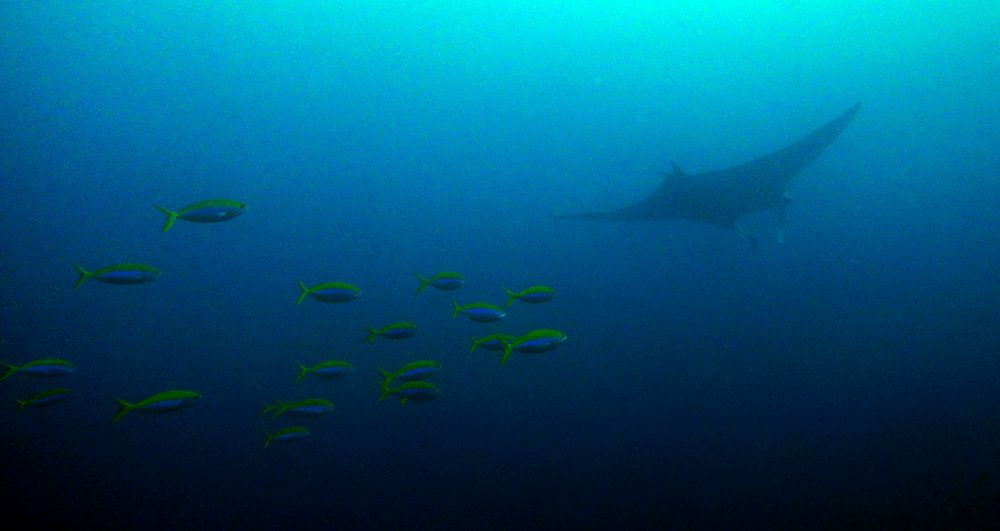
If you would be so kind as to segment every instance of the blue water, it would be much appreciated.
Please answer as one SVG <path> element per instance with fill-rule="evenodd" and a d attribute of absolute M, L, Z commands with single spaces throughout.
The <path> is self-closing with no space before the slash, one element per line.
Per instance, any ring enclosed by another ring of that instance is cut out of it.
<path fill-rule="evenodd" d="M 426 2 L 275 2 L 4 3 L 0 9 L 0 359 L 16 364 L 47 357 L 68 358 L 79 370 L 54 381 L 15 375 L 0 383 L 4 514 L 36 523 L 107 529 L 386 528 L 416 529 L 985 527 L 1000 516 L 1000 245 L 1000 64 L 998 3 L 985 1 L 650 2 Z M 747 221 L 762 242 L 756 253 L 734 232 L 690 222 L 604 224 L 553 220 L 556 214 L 622 207 L 653 191 L 673 160 L 690 173 L 729 167 L 784 146 L 860 101 L 864 107 L 844 133 L 793 182 L 783 245 L 766 214 Z M 414 359 L 440 360 L 440 399 L 418 404 L 378 401 L 377 368 L 393 370 Z M 336 412 L 299 422 L 313 433 L 302 441 L 263 448 L 264 434 L 290 424 L 256 417 L 262 402 L 314 397 L 333 400 Z M 496 351 L 467 352 L 469 335 L 557 328 L 570 338 L 556 349 L 536 356 L 516 353 L 500 368 Z M 540 284 L 559 291 L 546 305 L 514 303 L 498 324 L 450 318 L 451 301 L 504 303 L 504 291 Z M 210 197 L 247 203 L 246 213 L 223 224 L 176 223 L 166 234 L 154 204 L 173 209 Z M 146 263 L 163 271 L 155 283 L 115 287 L 90 280 L 72 291 L 76 263 L 91 270 L 120 262 Z M 133 402 L 167 389 L 193 389 L 204 396 L 187 409 L 162 415 L 131 413 L 112 425 L 116 396 Z M 298 281 L 355 283 L 363 293 L 351 303 L 296 302 Z M 340 379 L 294 381 L 298 368 L 329 359 L 351 361 L 356 371 Z M 15 411 L 13 400 L 56 385 L 74 389 L 71 400 L 45 408 Z M 454 270 L 467 279 L 460 291 L 414 293 L 418 274 Z M 411 340 L 364 343 L 365 329 L 410 320 L 420 328 Z"/>

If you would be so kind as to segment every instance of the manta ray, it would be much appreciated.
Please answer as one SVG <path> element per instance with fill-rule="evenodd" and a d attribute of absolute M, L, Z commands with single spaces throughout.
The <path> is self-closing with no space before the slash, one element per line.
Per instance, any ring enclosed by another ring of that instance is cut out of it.
<path fill-rule="evenodd" d="M 860 100 L 836 118 L 796 141 L 776 151 L 745 163 L 725 169 L 690 175 L 681 170 L 676 163 L 672 163 L 672 173 L 668 174 L 661 185 L 645 199 L 635 204 L 613 211 L 580 213 L 556 216 L 560 219 L 604 221 L 643 221 L 673 219 L 687 219 L 737 231 L 755 248 L 756 240 L 736 224 L 739 218 L 761 211 L 776 210 L 781 220 L 791 200 L 785 194 L 787 183 L 821 153 L 843 131 L 861 107 Z"/>

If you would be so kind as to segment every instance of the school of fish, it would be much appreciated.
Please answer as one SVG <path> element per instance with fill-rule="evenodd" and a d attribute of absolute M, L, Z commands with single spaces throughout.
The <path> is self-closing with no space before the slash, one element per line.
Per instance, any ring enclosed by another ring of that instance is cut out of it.
<path fill-rule="evenodd" d="M 400 404 L 429 402 L 442 396 L 441 390 L 428 380 L 443 368 L 437 360 L 415 360 L 393 370 L 377 367 L 378 402 L 390 397 L 399 400 Z M 528 354 L 537 354 L 553 350 L 567 339 L 566 333 L 553 329 L 534 329 L 521 334 L 491 333 L 478 338 L 472 337 L 469 352 L 481 349 L 500 353 L 499 364 L 504 365 L 513 351 Z M 536 285 L 518 291 L 502 288 L 508 300 L 501 306 L 480 301 L 461 304 L 452 298 L 452 318 L 462 316 L 473 322 L 488 324 L 502 321 L 506 316 L 506 310 L 517 301 L 529 304 L 541 304 L 551 301 L 557 292 L 550 286 Z M 199 392 L 186 389 L 168 389 L 131 401 L 111 395 L 118 408 L 109 421 L 116 423 L 129 413 L 167 413 L 184 409 L 198 402 L 203 397 Z M 194 223 L 217 223 L 231 220 L 246 212 L 246 204 L 228 199 L 206 199 L 173 211 L 154 205 L 166 218 L 160 232 L 167 232 L 178 220 Z M 77 278 L 71 288 L 75 290 L 88 280 L 115 285 L 138 285 L 155 281 L 162 271 L 146 264 L 123 262 L 88 270 L 75 263 Z M 258 416 L 269 421 L 289 418 L 318 419 L 336 410 L 334 404 L 325 398 L 310 397 L 264 401 Z M 25 361 L 19 365 L 2 363 L 1 382 L 15 375 L 39 378 L 69 378 L 78 368 L 71 362 L 57 357 Z M 362 290 L 354 285 L 337 281 L 328 281 L 309 286 L 296 279 L 300 292 L 294 304 L 300 304 L 308 297 L 319 303 L 335 304 L 350 302 L 362 294 Z M 325 360 L 306 366 L 299 362 L 295 382 L 310 377 L 328 380 L 343 378 L 354 372 L 354 364 L 341 360 Z M 72 396 L 72 390 L 64 387 L 51 387 L 14 400 L 17 410 L 42 408 L 61 403 Z M 445 292 L 455 292 L 464 286 L 465 278 L 459 272 L 445 271 L 426 276 L 415 274 L 417 281 L 416 295 L 420 295 L 429 287 Z M 376 327 L 363 326 L 367 334 L 363 342 L 368 343 L 380 338 L 392 341 L 400 341 L 413 337 L 418 329 L 416 324 L 405 320 Z M 264 429 L 263 447 L 267 448 L 274 444 L 301 441 L 312 433 L 302 425 L 286 425 L 269 431 Z"/>

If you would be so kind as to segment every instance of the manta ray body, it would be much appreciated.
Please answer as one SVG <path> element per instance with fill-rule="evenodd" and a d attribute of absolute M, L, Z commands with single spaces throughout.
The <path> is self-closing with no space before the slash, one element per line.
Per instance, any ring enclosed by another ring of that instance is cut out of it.
<path fill-rule="evenodd" d="M 641 221 L 671 219 L 687 219 L 736 230 L 756 246 L 755 240 L 736 225 L 739 218 L 761 211 L 778 210 L 782 215 L 791 201 L 785 194 L 787 183 L 819 155 L 848 125 L 860 108 L 862 102 L 858 102 L 842 114 L 798 140 L 774 152 L 745 163 L 726 169 L 691 175 L 685 173 L 674 163 L 672 171 L 655 191 L 638 203 L 614 211 L 581 213 L 557 216 L 561 219 L 604 221 Z"/>

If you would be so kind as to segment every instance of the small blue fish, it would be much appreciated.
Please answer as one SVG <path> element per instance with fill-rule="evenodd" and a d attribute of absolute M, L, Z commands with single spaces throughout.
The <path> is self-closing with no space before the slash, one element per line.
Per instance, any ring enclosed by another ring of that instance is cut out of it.
<path fill-rule="evenodd" d="M 2 377 L 0 375 L 0 381 L 5 379 L 16 373 L 21 373 L 29 376 L 40 377 L 49 377 L 65 375 L 76 371 L 76 367 L 71 362 L 61 359 L 40 359 L 28 362 L 20 366 L 11 365 L 6 363 L 0 364 L 4 366 L 6 370 Z"/>
<path fill-rule="evenodd" d="M 355 299 L 362 292 L 358 287 L 348 284 L 337 282 L 330 282 L 318 284 L 307 288 L 301 281 L 297 281 L 300 290 L 300 294 L 296 301 L 296 305 L 300 303 L 304 300 L 306 296 L 310 296 L 317 301 L 327 303 L 338 303 L 347 302 Z"/>
<path fill-rule="evenodd" d="M 174 222 L 178 219 L 198 223 L 217 223 L 232 219 L 242 214 L 246 209 L 246 205 L 239 202 L 226 199 L 210 199 L 188 205 L 176 212 L 155 205 L 153 206 L 167 217 L 160 231 L 165 232 L 170 229 Z"/>
<path fill-rule="evenodd" d="M 431 360 L 420 360 L 408 363 L 396 371 L 391 372 L 379 369 L 386 383 L 390 382 L 394 380 L 407 381 L 422 380 L 430 377 L 441 370 L 441 363 Z"/>
<path fill-rule="evenodd" d="M 416 292 L 417 296 L 429 285 L 439 290 L 446 291 L 453 291 L 461 288 L 464 284 L 464 279 L 459 273 L 453 272 L 442 272 L 433 275 L 428 278 L 425 278 L 419 275 L 415 275 L 419 282 Z"/>
<path fill-rule="evenodd" d="M 69 395 L 72 390 L 63 388 L 54 388 L 35 393 L 30 396 L 23 399 L 19 399 L 15 400 L 18 411 L 29 406 L 39 408 L 55 404 L 64 401 Z"/>
<path fill-rule="evenodd" d="M 413 381 L 407 382 L 395 388 L 390 388 L 386 379 L 379 382 L 381 390 L 379 400 L 380 401 L 390 395 L 394 395 L 400 398 L 400 403 L 405 404 L 410 401 L 420 403 L 430 401 L 439 397 L 441 393 L 439 388 L 427 382 L 421 381 Z"/>
<path fill-rule="evenodd" d="M 265 404 L 259 415 L 271 414 L 271 419 L 283 415 L 297 417 L 316 418 L 324 415 L 334 410 L 334 404 L 326 400 L 313 398 L 314 399 L 305 399 L 292 402 L 283 402 L 278 400 L 274 400 L 274 404 Z"/>
<path fill-rule="evenodd" d="M 529 354 L 546 352 L 555 348 L 567 339 L 567 335 L 557 330 L 547 329 L 537 329 L 529 332 L 519 337 L 512 341 L 501 340 L 505 346 L 503 354 L 500 361 L 501 366 L 505 363 L 512 350 L 516 350 L 522 353 L 529 353 Z"/>
<path fill-rule="evenodd" d="M 305 375 L 309 374 L 326 379 L 338 378 L 346 375 L 353 371 L 353 365 L 348 362 L 336 360 L 329 360 L 317 364 L 311 367 L 306 367 L 298 363 L 299 371 L 295 381 L 301 380 Z"/>
<path fill-rule="evenodd" d="M 412 337 L 417 333 L 417 326 L 410 322 L 396 322 L 377 329 L 365 328 L 368 334 L 365 340 L 365 343 L 371 342 L 375 337 L 382 337 L 389 340 L 400 340 Z"/>
<path fill-rule="evenodd" d="M 139 402 L 133 404 L 125 401 L 119 398 L 115 398 L 120 409 L 112 419 L 112 422 L 116 422 L 124 415 L 130 411 L 134 410 L 138 412 L 149 413 L 163 413 L 175 411 L 188 406 L 202 397 L 199 393 L 187 390 L 170 390 L 153 395 Z"/>
<path fill-rule="evenodd" d="M 265 440 L 264 447 L 267 448 L 274 442 L 280 442 L 282 443 L 298 441 L 310 435 L 309 429 L 299 426 L 290 426 L 269 434 L 265 434 Z"/>
<path fill-rule="evenodd" d="M 476 322 L 488 323 L 497 321 L 505 317 L 506 314 L 504 310 L 494 305 L 486 303 L 471 303 L 460 307 L 454 299 L 452 301 L 453 306 L 452 319 L 458 315 L 461 314 Z"/>
<path fill-rule="evenodd" d="M 507 295 L 508 299 L 503 308 L 508 307 L 516 300 L 531 304 L 541 304 L 552 300 L 556 294 L 555 290 L 547 286 L 532 286 L 519 292 L 514 292 L 505 288 L 504 291 Z"/>
<path fill-rule="evenodd" d="M 84 270 L 80 265 L 74 265 L 79 275 L 73 286 L 73 290 L 86 280 L 90 279 L 109 284 L 128 285 L 148 283 L 156 280 L 160 273 L 159 269 L 143 264 L 124 263 L 108 266 L 91 272 Z"/>

